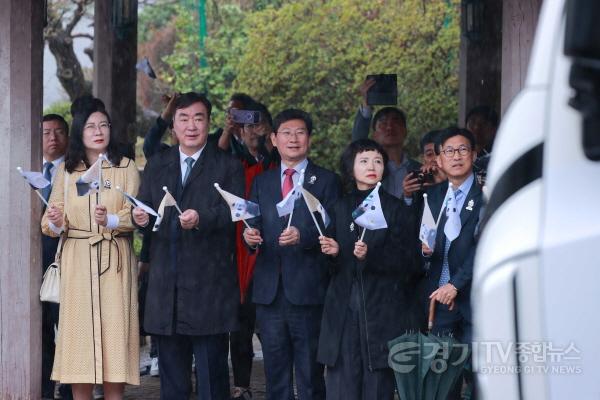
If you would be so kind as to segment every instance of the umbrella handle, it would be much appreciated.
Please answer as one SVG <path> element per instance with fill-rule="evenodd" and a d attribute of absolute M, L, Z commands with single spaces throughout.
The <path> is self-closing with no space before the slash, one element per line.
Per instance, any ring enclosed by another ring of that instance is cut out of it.
<path fill-rule="evenodd" d="M 431 332 L 434 323 L 435 317 L 435 310 L 436 300 L 437 299 L 433 298 L 430 301 L 429 307 L 428 324 L 428 332 Z"/>

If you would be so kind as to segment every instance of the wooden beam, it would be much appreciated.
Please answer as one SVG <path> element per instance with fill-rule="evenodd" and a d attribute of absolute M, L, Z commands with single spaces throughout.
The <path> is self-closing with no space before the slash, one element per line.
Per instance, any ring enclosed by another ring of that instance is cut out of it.
<path fill-rule="evenodd" d="M 41 395 L 41 304 L 38 299 L 41 280 L 41 246 L 40 225 L 41 205 L 39 200 L 16 172 L 14 167 L 21 166 L 25 169 L 41 170 L 41 130 L 43 67 L 42 3 L 38 0 L 0 0 L 0 94 L 0 143 L 0 219 L 2 226 L 0 233 L 0 314 L 0 399 L 39 399 Z"/>
<path fill-rule="evenodd" d="M 461 36 L 459 80 L 459 126 L 464 126 L 466 115 L 471 108 L 480 105 L 487 105 L 500 112 L 501 86 L 501 57 L 502 35 L 502 0 L 483 0 L 483 18 L 482 30 L 478 39 L 468 39 L 463 29 Z M 465 15 L 461 12 L 461 27 L 465 26 Z"/>
<path fill-rule="evenodd" d="M 531 52 L 542 0 L 504 0 L 503 4 L 502 23 L 502 88 L 501 111 L 503 114 L 515 96 L 516 96 L 523 87 L 526 79 L 527 68 Z"/>

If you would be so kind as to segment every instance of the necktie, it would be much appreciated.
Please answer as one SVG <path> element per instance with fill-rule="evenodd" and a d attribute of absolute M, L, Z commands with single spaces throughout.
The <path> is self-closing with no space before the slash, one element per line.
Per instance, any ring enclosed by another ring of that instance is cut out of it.
<path fill-rule="evenodd" d="M 187 168 L 185 172 L 185 174 L 183 178 L 183 185 L 185 185 L 188 178 L 192 169 L 194 163 L 194 159 L 191 157 L 187 157 L 185 160 L 186 165 L 187 163 Z"/>
<path fill-rule="evenodd" d="M 282 189 L 282 196 L 284 199 L 286 195 L 292 190 L 294 185 L 293 180 L 293 176 L 296 171 L 293 169 L 289 168 L 284 171 L 284 175 L 285 175 L 283 184 Z"/>
<path fill-rule="evenodd" d="M 459 236 L 461 226 L 460 223 L 460 214 L 457 204 L 462 197 L 462 192 L 459 190 L 451 193 L 448 199 L 447 211 L 447 219 L 443 229 L 446 236 L 444 246 L 444 254 L 441 275 L 440 274 L 439 285 L 440 287 L 448 283 L 450 279 L 449 262 L 448 255 L 452 240 Z M 450 207 L 454 207 L 454 210 L 448 210 Z M 456 229 L 456 224 L 458 221 L 458 229 Z M 450 236 L 447 229 L 451 232 Z"/>
<path fill-rule="evenodd" d="M 458 198 L 461 197 L 462 192 L 458 189 L 454 192 L 451 188 L 448 192 L 446 207 L 447 220 L 444 226 L 444 232 L 446 236 L 449 241 L 456 239 L 460 233 L 461 228 L 460 215 L 460 210 L 458 210 Z"/>
<path fill-rule="evenodd" d="M 51 172 L 54 166 L 52 162 L 45 162 L 43 166 L 43 171 L 44 171 L 43 175 L 45 179 L 51 182 L 51 178 L 52 178 Z M 47 201 L 51 192 L 52 187 L 53 186 L 49 185 L 48 186 L 42 189 L 41 188 L 41 193 L 45 200 Z"/>

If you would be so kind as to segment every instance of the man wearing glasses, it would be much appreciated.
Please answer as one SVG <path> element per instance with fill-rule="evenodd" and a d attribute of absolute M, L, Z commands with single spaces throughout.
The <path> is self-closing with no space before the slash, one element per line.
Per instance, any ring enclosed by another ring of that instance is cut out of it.
<path fill-rule="evenodd" d="M 256 177 L 252 185 L 250 200 L 260 205 L 261 216 L 249 221 L 253 228 L 245 230 L 243 236 L 248 246 L 258 252 L 254 276 L 252 300 L 256 303 L 256 318 L 261 337 L 266 379 L 267 399 L 294 399 L 292 372 L 295 371 L 299 399 L 325 399 L 323 368 L 316 362 L 316 356 L 322 311 L 328 280 L 328 270 L 325 259 L 320 255 L 319 235 L 306 204 L 302 199 L 296 199 L 291 224 L 288 228 L 289 215 L 279 218 L 276 206 L 290 191 L 296 190 L 304 169 L 303 187 L 318 199 L 330 214 L 340 191 L 339 179 L 334 173 L 318 166 L 307 159 L 312 131 L 312 121 L 308 113 L 300 110 L 288 109 L 280 113 L 275 119 L 271 140 L 281 156 L 281 166 L 267 171 Z"/>
<path fill-rule="evenodd" d="M 463 343 L 470 344 L 472 339 L 472 324 L 470 300 L 470 293 L 476 242 L 476 236 L 483 199 L 481 188 L 475 180 L 473 166 L 476 157 L 474 136 L 469 130 L 454 127 L 443 130 L 439 138 L 437 163 L 447 176 L 449 180 L 427 188 L 428 203 L 435 219 L 442 213 L 438 223 L 435 244 L 433 250 L 423 243 L 421 248 L 424 259 L 424 264 L 429 266 L 426 271 L 425 284 L 425 292 L 428 296 L 424 302 L 427 307 L 432 299 L 436 299 L 434 333 L 444 335 L 451 334 Z M 413 204 L 415 215 L 419 222 L 423 208 Z M 459 396 L 461 388 L 457 386 L 455 396 Z"/>

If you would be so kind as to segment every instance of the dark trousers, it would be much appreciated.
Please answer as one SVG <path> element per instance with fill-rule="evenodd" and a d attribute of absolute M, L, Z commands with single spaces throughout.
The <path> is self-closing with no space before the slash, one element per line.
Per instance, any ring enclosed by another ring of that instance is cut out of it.
<path fill-rule="evenodd" d="M 272 400 L 293 400 L 293 373 L 294 369 L 299 400 L 321 400 L 325 398 L 325 388 L 323 374 L 323 366 L 317 363 L 316 357 L 322 312 L 322 306 L 299 306 L 291 303 L 286 299 L 280 282 L 277 295 L 273 303 L 269 305 L 257 304 L 256 309 L 257 324 L 260 331 L 265 370 L 267 399 Z"/>
<path fill-rule="evenodd" d="M 352 289 L 351 297 L 342 334 L 339 353 L 335 365 L 327 368 L 326 380 L 327 400 L 392 400 L 394 396 L 395 386 L 393 371 L 389 368 L 368 370 L 367 345 L 365 337 L 364 321 L 360 315 L 360 298 L 355 284 Z"/>
<path fill-rule="evenodd" d="M 161 400 L 188 400 L 191 393 L 192 354 L 195 361 L 197 396 L 197 400 L 229 400 L 229 374 L 227 361 L 228 335 L 224 334 L 196 336 L 174 334 L 167 336 L 157 336 L 158 342 L 160 381 L 161 388 L 160 395 Z"/>
<path fill-rule="evenodd" d="M 49 398 L 53 398 L 54 394 L 54 389 L 55 383 L 50 378 L 53 366 L 55 347 L 55 328 L 58 324 L 59 308 L 59 304 L 47 302 L 42 302 L 42 397 Z"/>
<path fill-rule="evenodd" d="M 253 345 L 253 337 L 255 328 L 256 316 L 256 306 L 249 300 L 239 306 L 239 330 L 230 334 L 230 347 L 232 368 L 233 372 L 234 386 L 245 388 L 250 387 L 252 365 L 252 361 L 254 356 Z"/>

